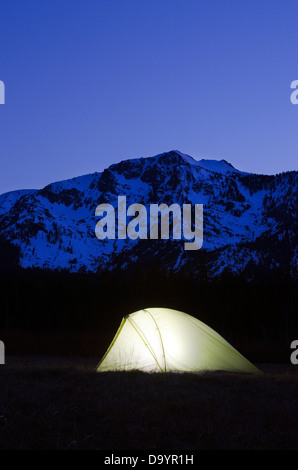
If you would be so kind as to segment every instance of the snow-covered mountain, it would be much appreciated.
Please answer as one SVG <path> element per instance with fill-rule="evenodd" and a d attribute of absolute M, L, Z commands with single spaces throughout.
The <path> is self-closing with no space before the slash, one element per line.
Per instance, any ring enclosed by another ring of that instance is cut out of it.
<path fill-rule="evenodd" d="M 171 151 L 153 157 L 127 160 L 112 165 L 101 173 L 95 173 L 53 183 L 40 190 L 24 190 L 11 192 L 0 195 L 0 232 L 2 240 L 7 240 L 19 247 L 21 267 L 36 267 L 74 271 L 95 271 L 120 267 L 124 269 L 139 261 L 144 268 L 154 265 L 179 271 L 182 267 L 192 273 L 199 272 L 203 264 L 211 276 L 219 274 L 227 268 L 237 273 L 248 273 L 251 277 L 256 269 L 268 271 L 277 266 L 283 266 L 293 271 L 297 266 L 297 191 L 298 173 L 294 171 L 271 176 L 246 173 L 240 171 L 224 160 L 196 160 L 178 151 Z M 98 219 L 94 214 L 98 204 L 109 203 L 117 207 L 117 195 L 126 195 L 128 204 L 140 203 L 146 206 L 153 203 L 204 204 L 204 234 L 203 249 L 195 251 L 186 251 L 182 240 L 98 240 L 95 235 L 95 226 Z"/>

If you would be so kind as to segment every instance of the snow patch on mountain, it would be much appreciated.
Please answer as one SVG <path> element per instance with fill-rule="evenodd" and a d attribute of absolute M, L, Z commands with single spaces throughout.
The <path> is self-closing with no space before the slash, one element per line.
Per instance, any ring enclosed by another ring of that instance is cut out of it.
<path fill-rule="evenodd" d="M 98 240 L 95 235 L 95 210 L 98 204 L 110 202 L 116 209 L 119 196 L 127 196 L 127 206 L 134 203 L 145 204 L 148 214 L 150 204 L 203 204 L 204 214 L 203 250 L 210 254 L 210 270 L 215 276 L 227 268 L 240 273 L 251 264 L 273 266 L 285 262 L 296 267 L 297 257 L 297 172 L 290 172 L 275 176 L 257 175 L 241 172 L 224 160 L 195 160 L 188 155 L 173 150 L 152 157 L 126 160 L 112 165 L 101 173 L 89 174 L 67 180 L 55 182 L 39 190 L 23 190 L 6 193 L 0 196 L 0 235 L 21 248 L 21 266 L 55 269 L 66 269 L 74 272 L 82 270 L 93 271 L 118 267 L 127 267 L 133 262 L 141 262 L 144 266 L 153 262 L 163 268 L 178 270 L 183 267 L 192 271 L 199 269 L 201 250 L 191 253 L 183 250 L 182 244 L 175 240 Z"/>

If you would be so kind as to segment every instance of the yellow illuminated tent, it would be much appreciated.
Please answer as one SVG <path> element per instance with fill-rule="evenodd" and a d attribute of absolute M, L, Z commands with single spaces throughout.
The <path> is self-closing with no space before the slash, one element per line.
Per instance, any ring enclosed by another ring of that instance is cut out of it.
<path fill-rule="evenodd" d="M 119 328 L 112 342 L 97 368 L 98 372 L 124 370 L 141 370 L 147 372 L 158 372 L 181 371 L 187 372 L 223 370 L 250 373 L 256 373 L 261 372 L 222 337 L 212 329 L 197 319 L 183 312 L 164 308 L 148 308 L 133 313 L 123 318 Z"/>

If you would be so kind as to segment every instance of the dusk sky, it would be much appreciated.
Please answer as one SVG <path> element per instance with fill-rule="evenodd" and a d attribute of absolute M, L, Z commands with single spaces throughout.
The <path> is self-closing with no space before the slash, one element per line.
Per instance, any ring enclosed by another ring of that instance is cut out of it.
<path fill-rule="evenodd" d="M 1 158 L 0 193 L 16 189 L 40 188 L 52 182 L 102 170 L 111 164 L 125 159 L 152 156 L 175 148 L 196 158 L 225 159 L 242 171 L 270 174 L 297 169 L 298 153 L 298 106 L 290 103 L 291 82 L 298 79 L 297 55 L 298 33 L 298 0 L 33 0 L 0 0 L 0 78 L 5 84 L 5 105 L 0 105 L 0 152 Z"/>

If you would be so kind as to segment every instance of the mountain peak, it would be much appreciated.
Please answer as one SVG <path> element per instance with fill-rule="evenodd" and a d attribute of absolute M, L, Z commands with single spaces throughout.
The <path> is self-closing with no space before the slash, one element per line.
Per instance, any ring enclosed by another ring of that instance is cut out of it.
<path fill-rule="evenodd" d="M 173 155 L 181 157 L 183 159 L 189 163 L 193 165 L 194 164 L 198 164 L 198 161 L 194 159 L 194 158 L 187 154 L 185 154 L 181 152 L 178 150 L 173 150 L 168 153 Z"/>
<path fill-rule="evenodd" d="M 17 191 L 0 196 L 0 234 L 3 240 L 8 240 L 21 248 L 19 262 L 22 267 L 36 267 L 50 269 L 65 269 L 75 272 L 82 270 L 94 271 L 130 267 L 132 259 L 146 268 L 154 264 L 164 268 L 177 270 L 181 268 L 196 272 L 200 263 L 198 255 L 181 252 L 181 244 L 172 239 L 168 241 L 122 240 L 107 239 L 99 242 L 95 235 L 96 220 L 94 214 L 96 206 L 101 203 L 114 204 L 119 195 L 125 195 L 129 203 L 139 202 L 145 205 L 156 204 L 204 204 L 204 245 L 211 276 L 220 274 L 226 267 L 236 272 L 253 272 L 259 265 L 270 271 L 273 266 L 286 266 L 296 270 L 295 235 L 296 180 L 294 175 L 285 174 L 268 177 L 261 175 L 241 178 L 248 173 L 240 172 L 225 160 L 195 159 L 177 149 L 150 157 L 124 160 L 109 167 L 101 173 L 90 174 L 50 184 L 41 190 L 31 191 Z M 283 249 L 276 250 L 277 237 Z"/>
<path fill-rule="evenodd" d="M 210 159 L 202 159 L 197 162 L 197 164 L 207 170 L 218 173 L 222 174 L 233 173 L 243 173 L 239 170 L 238 170 L 231 164 L 225 160 L 224 159 L 220 160 Z"/>
<path fill-rule="evenodd" d="M 178 150 L 172 150 L 161 155 L 169 155 L 175 157 L 179 157 L 188 163 L 192 165 L 198 166 L 210 171 L 218 173 L 225 174 L 231 172 L 242 173 L 235 168 L 232 164 L 227 161 L 223 159 L 219 160 L 213 159 L 205 159 L 197 160 L 187 154 L 185 154 Z"/>

